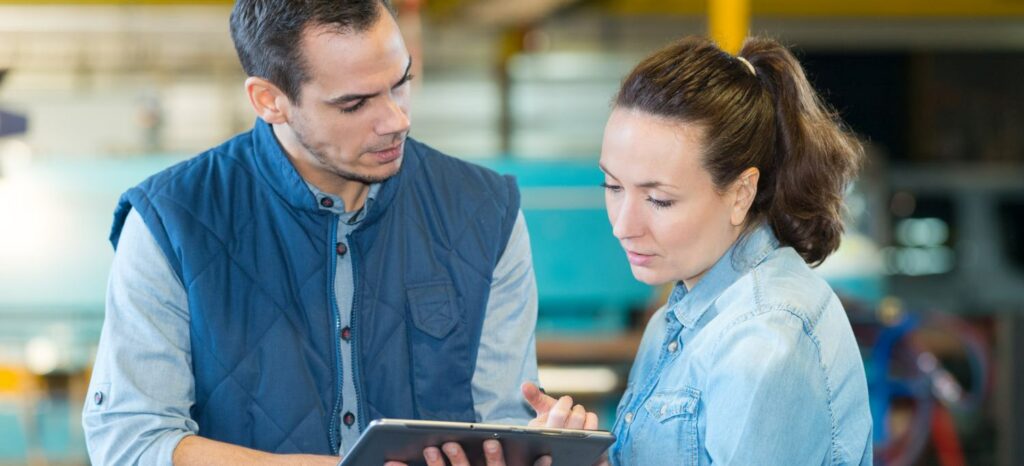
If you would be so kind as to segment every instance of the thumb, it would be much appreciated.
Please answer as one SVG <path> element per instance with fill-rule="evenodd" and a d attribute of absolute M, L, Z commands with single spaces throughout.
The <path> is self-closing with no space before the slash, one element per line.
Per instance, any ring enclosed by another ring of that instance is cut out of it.
<path fill-rule="evenodd" d="M 526 400 L 536 412 L 538 416 L 541 415 L 546 414 L 557 401 L 557 400 L 542 392 L 537 386 L 530 382 L 526 382 L 522 384 L 521 389 L 523 395 Z"/>

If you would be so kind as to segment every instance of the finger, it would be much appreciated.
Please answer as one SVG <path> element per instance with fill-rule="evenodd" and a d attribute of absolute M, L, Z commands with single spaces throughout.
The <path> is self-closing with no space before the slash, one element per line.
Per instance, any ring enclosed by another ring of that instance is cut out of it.
<path fill-rule="evenodd" d="M 554 398 L 542 392 L 537 386 L 530 382 L 526 382 L 522 384 L 521 389 L 523 395 L 526 400 L 537 413 L 539 415 L 543 414 L 549 411 L 556 402 Z"/>
<path fill-rule="evenodd" d="M 551 409 L 548 414 L 548 419 L 545 425 L 548 427 L 563 428 L 567 420 L 571 410 L 573 402 L 572 398 L 568 396 L 562 396 Z"/>
<path fill-rule="evenodd" d="M 443 445 L 442 449 L 447 457 L 452 466 L 470 466 L 468 458 L 459 444 L 454 442 L 448 442 Z"/>
<path fill-rule="evenodd" d="M 534 466 L 551 466 L 552 464 L 552 460 L 551 456 L 547 455 L 540 457 L 539 459 L 535 461 Z"/>
<path fill-rule="evenodd" d="M 572 409 L 568 420 L 565 425 L 565 428 L 576 429 L 582 429 L 586 420 L 587 412 L 583 406 L 577 404 Z"/>
<path fill-rule="evenodd" d="M 499 441 L 491 439 L 493 440 L 486 440 L 483 445 L 485 458 L 487 466 L 504 466 L 506 465 L 502 449 Z"/>
<path fill-rule="evenodd" d="M 586 419 L 584 423 L 584 430 L 597 430 L 599 427 L 599 419 L 596 413 L 592 413 L 588 412 L 586 415 Z"/>
<path fill-rule="evenodd" d="M 529 420 L 528 426 L 533 427 L 541 427 L 545 426 L 548 418 L 548 413 L 538 416 L 530 421 Z"/>
<path fill-rule="evenodd" d="M 606 452 L 601 455 L 601 456 L 598 461 L 593 465 L 595 466 L 610 466 L 610 465 L 608 457 L 607 452 Z"/>
<path fill-rule="evenodd" d="M 408 466 L 404 463 L 403 463 L 395 461 L 389 461 L 384 464 L 384 466 Z"/>
<path fill-rule="evenodd" d="M 428 466 L 445 466 L 445 462 L 443 458 L 440 450 L 436 447 L 428 447 L 424 449 L 424 457 Z"/>

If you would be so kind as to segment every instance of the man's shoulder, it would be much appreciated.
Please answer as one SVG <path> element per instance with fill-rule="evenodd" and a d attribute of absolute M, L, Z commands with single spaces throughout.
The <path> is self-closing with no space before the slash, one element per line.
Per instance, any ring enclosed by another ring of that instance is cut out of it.
<path fill-rule="evenodd" d="M 249 153 L 251 145 L 249 131 L 235 136 L 219 145 L 205 150 L 160 171 L 150 176 L 139 185 L 151 195 L 168 194 L 183 190 L 191 190 L 204 183 L 196 183 L 196 180 L 210 180 L 247 174 L 252 171 L 237 162 L 246 158 L 238 155 L 244 153 Z"/>

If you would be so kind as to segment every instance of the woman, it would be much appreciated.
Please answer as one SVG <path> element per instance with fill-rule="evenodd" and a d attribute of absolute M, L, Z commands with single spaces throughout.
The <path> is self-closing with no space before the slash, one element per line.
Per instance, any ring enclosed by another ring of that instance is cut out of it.
<path fill-rule="evenodd" d="M 766 465 L 868 464 L 872 463 L 871 425 L 865 376 L 858 348 L 843 308 L 829 286 L 811 271 L 840 245 L 843 192 L 856 173 L 862 154 L 861 146 L 816 96 L 796 59 L 782 45 L 768 39 L 749 39 L 737 57 L 722 51 L 706 39 L 689 37 L 671 44 L 642 61 L 623 82 L 605 131 L 600 164 L 605 174 L 606 204 L 613 232 L 626 253 L 635 278 L 649 284 L 675 283 L 669 302 L 649 321 L 617 415 L 609 461 L 618 465 L 707 464 Z M 565 397 L 557 402 L 527 384 L 523 392 L 540 414 L 534 424 L 591 428 L 597 421 Z"/>
<path fill-rule="evenodd" d="M 731 56 L 703 38 L 685 38 L 649 56 L 624 80 L 606 129 L 600 163 L 605 175 L 606 201 L 613 232 L 626 252 L 635 278 L 649 284 L 676 283 L 668 303 L 653 317 L 647 327 L 617 417 L 611 460 L 617 464 L 871 464 L 872 456 L 867 386 L 859 351 L 843 307 L 827 284 L 810 270 L 837 249 L 842 231 L 842 198 L 863 157 L 859 143 L 818 99 L 794 56 L 774 40 L 749 39 L 738 56 Z"/>

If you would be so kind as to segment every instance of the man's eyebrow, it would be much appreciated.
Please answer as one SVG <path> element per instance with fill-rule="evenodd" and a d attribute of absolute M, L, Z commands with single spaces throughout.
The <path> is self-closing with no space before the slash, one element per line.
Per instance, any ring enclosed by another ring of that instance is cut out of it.
<path fill-rule="evenodd" d="M 347 94 L 327 100 L 326 103 L 329 105 L 335 106 L 361 100 L 369 99 L 380 95 L 380 93 L 374 93 L 370 94 Z M 402 78 L 391 87 L 393 88 L 403 84 L 408 79 L 412 64 L 412 58 L 410 55 L 407 67 Z"/>

